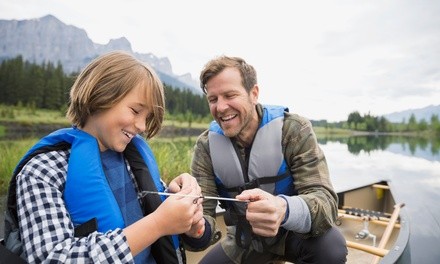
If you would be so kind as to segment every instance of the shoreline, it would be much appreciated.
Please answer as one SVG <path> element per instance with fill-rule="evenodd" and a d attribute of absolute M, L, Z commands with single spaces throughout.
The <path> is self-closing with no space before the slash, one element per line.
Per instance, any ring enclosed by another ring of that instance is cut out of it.
<path fill-rule="evenodd" d="M 7 121 L 0 121 L 0 126 L 3 126 L 5 131 L 4 135 L 0 135 L 0 140 L 15 140 L 24 138 L 35 137 L 41 137 L 46 135 L 58 129 L 70 127 L 70 124 L 50 124 L 34 123 L 30 123 Z M 206 128 L 201 128 L 181 127 L 173 125 L 163 125 L 157 136 L 159 138 L 186 137 L 196 137 L 200 135 Z"/>
<path fill-rule="evenodd" d="M 66 123 L 34 123 L 15 121 L 0 121 L 0 127 L 3 127 L 4 131 L 2 136 L 0 132 L 0 140 L 11 140 L 25 138 L 34 136 L 37 137 L 41 137 L 58 129 L 63 128 L 70 127 L 70 124 Z M 351 130 L 346 130 L 342 133 L 320 127 L 315 127 L 315 133 L 318 138 L 325 137 L 346 137 L 369 136 L 394 136 L 417 137 L 426 137 L 426 135 L 415 133 L 417 132 L 381 132 L 375 131 L 375 132 Z M 204 128 L 185 127 L 173 125 L 166 125 L 164 124 L 157 137 L 161 138 L 184 137 L 197 137 L 204 131 L 207 129 L 208 125 Z"/>

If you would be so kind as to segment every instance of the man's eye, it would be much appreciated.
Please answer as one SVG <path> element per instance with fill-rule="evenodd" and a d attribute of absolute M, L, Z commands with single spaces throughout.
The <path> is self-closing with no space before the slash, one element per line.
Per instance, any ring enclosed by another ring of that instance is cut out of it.
<path fill-rule="evenodd" d="M 226 98 L 231 99 L 237 96 L 235 93 L 233 94 L 228 94 L 227 93 Z"/>

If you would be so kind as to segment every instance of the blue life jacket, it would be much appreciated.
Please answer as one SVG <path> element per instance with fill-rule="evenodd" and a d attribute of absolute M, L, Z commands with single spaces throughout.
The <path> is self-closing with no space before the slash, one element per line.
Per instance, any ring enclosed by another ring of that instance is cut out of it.
<path fill-rule="evenodd" d="M 208 135 L 209 141 L 209 147 L 215 178 L 217 188 L 220 196 L 227 197 L 234 197 L 238 194 L 247 189 L 258 188 L 275 195 L 282 194 L 290 196 L 296 194 L 293 178 L 285 160 L 282 149 L 282 130 L 284 118 L 284 113 L 288 111 L 287 107 L 264 105 L 262 120 L 257 131 L 250 151 L 248 164 L 244 164 L 245 162 L 236 150 L 235 144 L 230 138 L 225 136 L 223 131 L 217 122 L 213 121 L 210 126 Z M 224 202 L 221 204 L 226 210 L 225 221 L 229 225 L 237 225 L 237 232 L 249 232 L 249 225 L 244 216 L 247 207 L 242 203 Z M 237 241 L 238 244 L 247 247 L 250 242 L 248 233 L 247 242 Z M 236 239 L 240 240 L 240 237 L 246 236 L 246 234 L 236 234 Z"/>
<path fill-rule="evenodd" d="M 100 156 L 99 148 L 96 138 L 81 130 L 74 128 L 66 128 L 58 130 L 43 138 L 26 153 L 15 170 L 9 187 L 7 215 L 10 220 L 5 223 L 11 227 L 5 229 L 5 241 L 7 246 L 10 232 L 18 227 L 16 197 L 16 176 L 31 158 L 38 154 L 54 150 L 71 149 L 68 164 L 67 177 L 63 194 L 66 205 L 75 227 L 81 228 L 90 223 L 91 218 L 97 221 L 97 231 L 103 233 L 107 231 L 125 227 L 124 221 L 121 212 L 104 173 Z M 160 179 L 159 170 L 153 154 L 146 141 L 138 135 L 133 138 L 124 151 L 124 156 L 128 161 L 141 191 L 146 190 L 163 191 L 163 186 Z M 157 263 L 185 263 L 184 252 L 177 235 L 162 237 L 151 246 L 151 251 Z M 150 214 L 163 202 L 164 196 L 144 196 L 143 209 L 144 216 Z M 86 230 L 80 237 L 96 230 Z"/>

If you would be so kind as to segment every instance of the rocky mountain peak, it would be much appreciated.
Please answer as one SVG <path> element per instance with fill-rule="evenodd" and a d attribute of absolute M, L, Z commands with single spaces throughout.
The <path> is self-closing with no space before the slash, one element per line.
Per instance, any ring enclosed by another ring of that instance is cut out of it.
<path fill-rule="evenodd" d="M 166 76 L 167 84 L 174 87 L 187 88 L 199 94 L 198 85 L 194 85 L 195 81 L 189 76 L 182 79 L 177 75 L 172 72 L 172 67 L 168 58 L 159 58 L 151 53 L 144 54 L 133 52 L 131 44 L 125 37 L 110 40 L 107 44 L 103 45 L 94 43 L 88 36 L 85 30 L 71 25 L 67 25 L 54 16 L 49 14 L 40 18 L 25 20 L 0 20 L 0 60 L 10 58 L 14 58 L 20 55 L 26 60 L 31 62 L 40 64 L 49 61 L 55 64 L 59 62 L 63 65 L 63 68 L 67 73 L 78 72 L 93 59 L 102 54 L 114 50 L 123 50 L 133 54 L 140 60 L 145 62 L 152 66 L 158 72 L 159 76 Z"/>

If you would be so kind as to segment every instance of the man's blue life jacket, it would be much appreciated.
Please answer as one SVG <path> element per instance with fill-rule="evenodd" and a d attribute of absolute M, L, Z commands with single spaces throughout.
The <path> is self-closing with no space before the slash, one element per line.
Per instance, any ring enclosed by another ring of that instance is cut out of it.
<path fill-rule="evenodd" d="M 259 188 L 274 195 L 282 194 L 287 195 L 292 195 L 296 194 L 294 187 L 294 181 L 283 155 L 282 146 L 282 130 L 284 118 L 284 113 L 288 112 L 288 108 L 280 106 L 263 105 L 263 113 L 262 120 L 258 128 L 250 152 L 247 165 L 236 149 L 234 141 L 230 138 L 225 136 L 223 131 L 217 122 L 213 121 L 210 125 L 208 137 L 209 137 L 209 147 L 217 188 L 220 196 L 227 197 L 234 197 L 245 189 Z M 239 203 L 227 202 L 222 204 L 229 216 L 228 211 L 233 210 L 232 215 L 245 215 L 246 208 L 244 203 Z M 233 217 L 230 219 L 224 219 L 232 225 L 237 225 L 237 231 L 247 229 L 239 226 L 247 223 L 242 223 L 243 219 Z"/>

